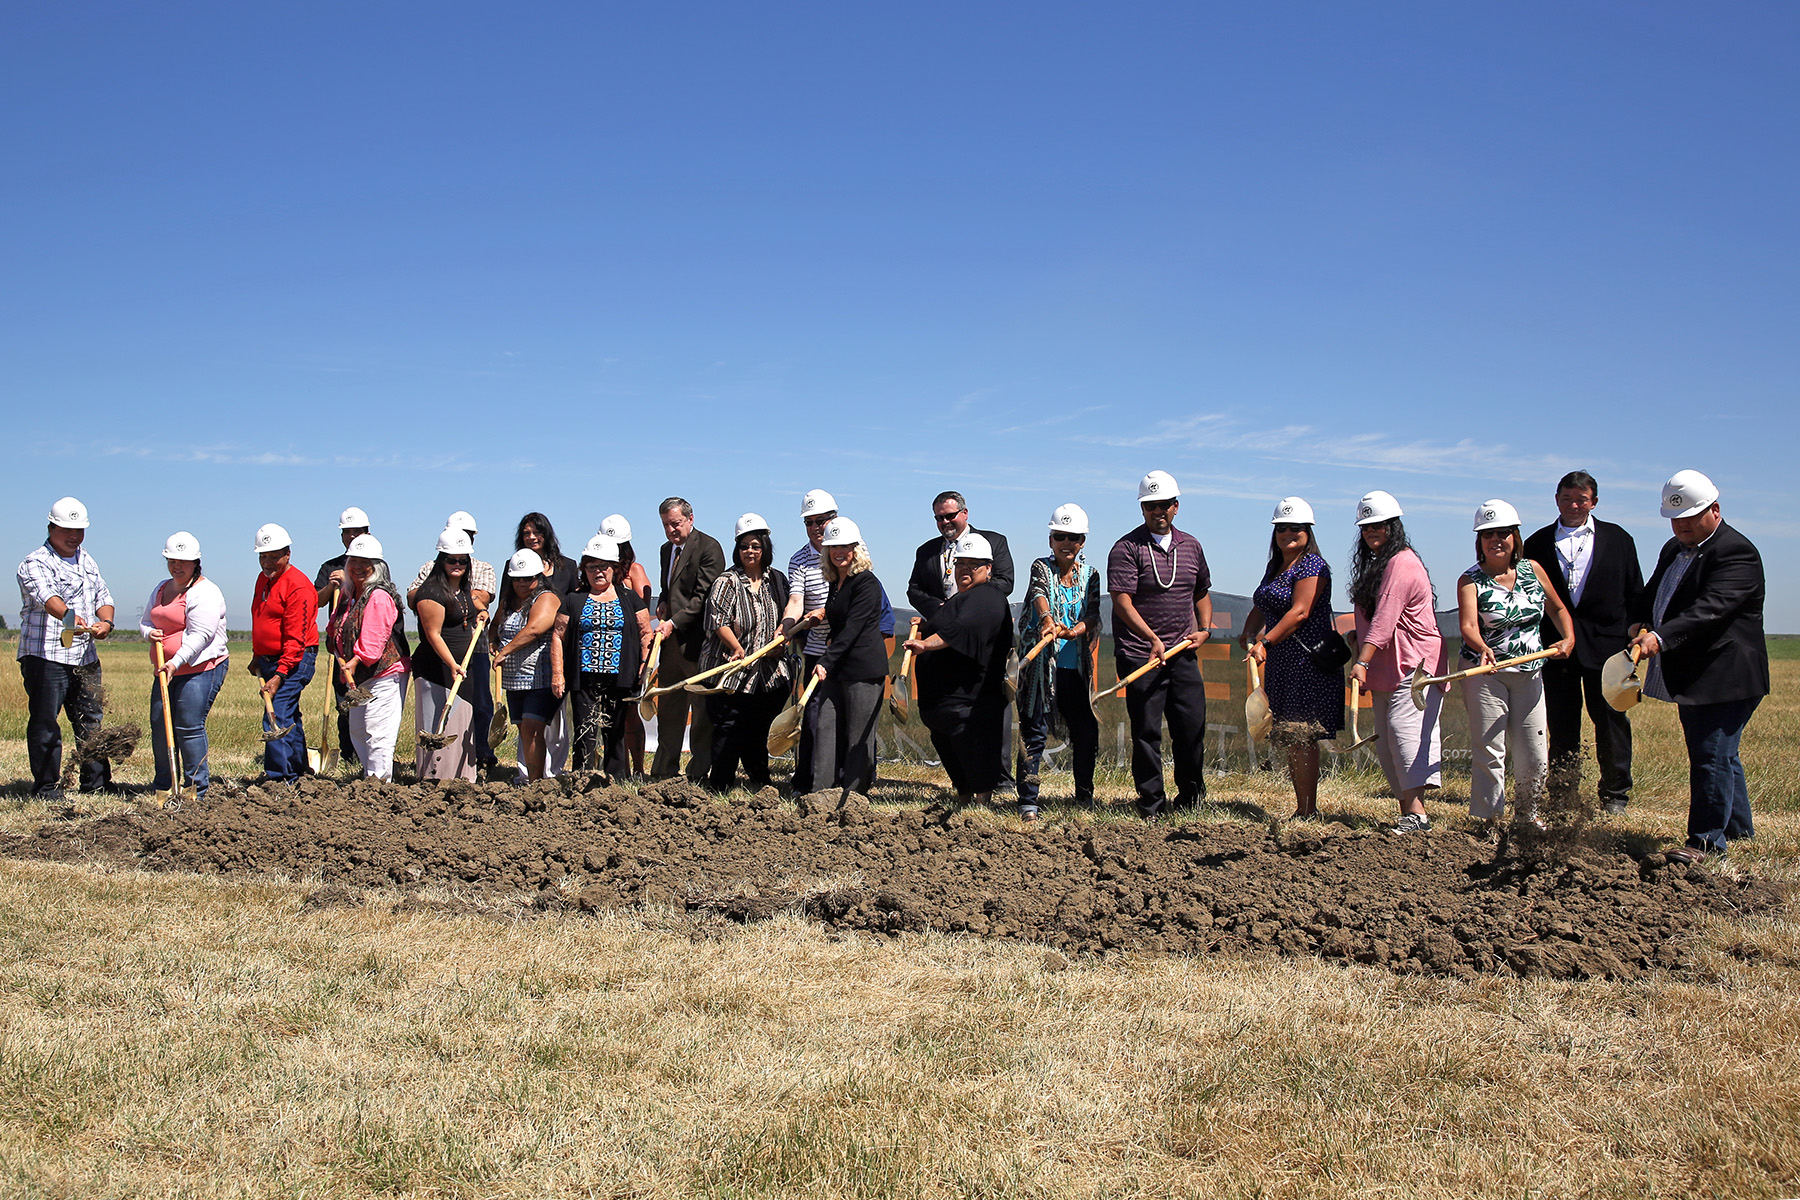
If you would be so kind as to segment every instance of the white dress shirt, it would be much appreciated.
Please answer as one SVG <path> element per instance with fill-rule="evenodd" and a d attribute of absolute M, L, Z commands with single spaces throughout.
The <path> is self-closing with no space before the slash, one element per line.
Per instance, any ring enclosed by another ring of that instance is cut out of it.
<path fill-rule="evenodd" d="M 1554 537 L 1558 564 L 1568 584 L 1572 607 L 1579 604 L 1592 560 L 1596 528 L 1591 514 L 1582 525 L 1571 528 L 1558 521 Z"/>

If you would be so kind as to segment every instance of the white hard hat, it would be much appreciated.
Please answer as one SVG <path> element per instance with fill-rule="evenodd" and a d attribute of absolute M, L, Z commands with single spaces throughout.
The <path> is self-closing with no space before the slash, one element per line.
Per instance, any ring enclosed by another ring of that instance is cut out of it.
<path fill-rule="evenodd" d="M 736 523 L 734 537 L 741 537 L 748 533 L 760 531 L 765 533 L 772 532 L 769 523 L 763 519 L 760 515 L 753 512 L 742 514 Z"/>
<path fill-rule="evenodd" d="M 163 551 L 163 558 L 186 561 L 198 561 L 201 557 L 201 550 L 197 538 L 187 531 L 178 531 L 166 539 Z"/>
<path fill-rule="evenodd" d="M 802 519 L 837 510 L 838 505 L 831 493 L 821 489 L 811 489 L 803 496 L 800 512 Z"/>
<path fill-rule="evenodd" d="M 90 521 L 85 505 L 74 497 L 65 497 L 53 503 L 48 514 L 48 522 L 59 527 L 74 529 L 85 529 L 89 527 Z"/>
<path fill-rule="evenodd" d="M 993 557 L 993 550 L 987 538 L 980 533 L 968 532 L 954 544 L 954 557 L 959 560 L 963 559 L 991 561 Z"/>
<path fill-rule="evenodd" d="M 1069 503 L 1057 507 L 1052 513 L 1048 527 L 1052 531 L 1086 535 L 1089 531 L 1089 518 L 1085 511 L 1078 504 Z"/>
<path fill-rule="evenodd" d="M 1522 525 L 1517 509 L 1505 500 L 1491 499 L 1484 502 L 1475 510 L 1473 528 L 1476 532 L 1487 530 L 1511 528 Z"/>
<path fill-rule="evenodd" d="M 347 556 L 375 560 L 385 560 L 382 544 L 374 536 L 365 533 L 354 537 L 347 548 Z"/>
<path fill-rule="evenodd" d="M 341 529 L 368 528 L 371 524 L 366 512 L 358 507 L 353 506 L 345 509 L 341 514 L 338 527 Z"/>
<path fill-rule="evenodd" d="M 1403 515 L 1403 510 L 1395 497 L 1386 491 L 1378 490 L 1367 493 L 1358 503 L 1354 522 L 1359 526 L 1384 522 Z"/>
<path fill-rule="evenodd" d="M 631 528 L 627 519 L 619 514 L 611 514 L 601 522 L 596 536 L 604 536 L 620 542 L 630 541 L 631 535 Z"/>
<path fill-rule="evenodd" d="M 587 542 L 583 552 L 583 556 L 604 562 L 616 564 L 623 560 L 619 541 L 601 534 L 597 534 Z"/>
<path fill-rule="evenodd" d="M 253 545 L 258 554 L 291 547 L 291 538 L 287 530 L 279 524 L 269 523 L 258 528 Z"/>
<path fill-rule="evenodd" d="M 1271 518 L 1271 524 L 1316 524 L 1313 510 L 1308 502 L 1297 496 L 1282 498 L 1275 506 Z"/>
<path fill-rule="evenodd" d="M 1138 499 L 1140 503 L 1145 501 L 1177 499 L 1180 495 L 1180 490 L 1175 480 L 1169 473 L 1159 470 L 1153 470 L 1143 477 L 1138 486 Z"/>
<path fill-rule="evenodd" d="M 465 528 L 452 525 L 445 528 L 438 536 L 436 543 L 436 550 L 438 554 L 461 555 L 471 555 L 473 550 L 473 542 Z"/>
<path fill-rule="evenodd" d="M 479 532 L 475 519 L 466 511 L 460 510 L 451 514 L 446 520 L 446 528 L 455 528 L 474 534 Z"/>
<path fill-rule="evenodd" d="M 853 520 L 839 516 L 827 524 L 822 537 L 822 544 L 827 546 L 859 544 L 862 540 L 859 527 Z"/>
<path fill-rule="evenodd" d="M 519 549 L 508 562 L 505 574 L 512 578 L 529 578 L 543 574 L 544 562 L 537 552 L 530 549 Z"/>
<path fill-rule="evenodd" d="M 1664 518 L 1693 517 L 1708 508 L 1719 499 L 1719 490 L 1709 478 L 1697 470 L 1680 470 L 1664 484 L 1662 491 L 1661 514 Z"/>

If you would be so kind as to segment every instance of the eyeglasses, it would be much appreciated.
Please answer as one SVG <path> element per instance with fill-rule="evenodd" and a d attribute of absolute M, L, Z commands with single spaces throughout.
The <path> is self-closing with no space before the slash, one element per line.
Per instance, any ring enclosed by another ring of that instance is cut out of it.
<path fill-rule="evenodd" d="M 591 561 L 583 565 L 586 571 L 597 571 L 610 569 L 613 564 L 603 561 Z"/>
<path fill-rule="evenodd" d="M 1053 532 L 1050 539 L 1055 542 L 1081 542 L 1085 540 L 1085 535 L 1065 532 Z"/>
<path fill-rule="evenodd" d="M 1305 532 L 1307 527 L 1302 524 L 1285 524 L 1275 524 L 1273 527 L 1275 533 L 1298 533 Z"/>
<path fill-rule="evenodd" d="M 1173 507 L 1178 502 L 1174 500 L 1162 500 L 1158 501 L 1147 501 L 1141 502 L 1141 506 L 1144 510 L 1153 511 L 1165 511 Z"/>
<path fill-rule="evenodd" d="M 810 529 L 823 527 L 836 518 L 837 513 L 833 512 L 825 515 L 804 518 L 804 525 Z"/>
<path fill-rule="evenodd" d="M 967 512 L 966 508 L 962 508 L 951 512 L 953 513 L 935 515 L 936 522 L 940 524 L 947 523 L 953 523 L 957 517 Z"/>

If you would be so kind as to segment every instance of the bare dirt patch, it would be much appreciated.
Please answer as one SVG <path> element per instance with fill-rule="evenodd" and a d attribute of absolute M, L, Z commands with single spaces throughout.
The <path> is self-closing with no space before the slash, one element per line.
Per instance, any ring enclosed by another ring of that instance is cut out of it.
<path fill-rule="evenodd" d="M 1317 955 L 1413 973 L 1627 978 L 1680 962 L 1684 937 L 1704 916 L 1765 910 L 1783 899 L 1778 884 L 1739 882 L 1650 854 L 1634 855 L 1588 843 L 1505 851 L 1458 832 L 1402 837 L 1335 824 L 1276 827 L 1240 822 L 1054 824 L 1022 833 L 938 808 L 875 808 L 856 795 L 841 804 L 828 793 L 788 803 L 771 790 L 727 804 L 682 781 L 625 790 L 592 777 L 571 776 L 530 786 L 303 782 L 296 787 L 253 788 L 177 813 L 141 813 L 50 825 L 0 842 L 4 856 L 206 873 L 273 873 L 322 880 L 317 906 L 353 903 L 351 888 L 444 889 L 551 910 L 594 911 L 652 905 L 750 922 L 795 905 L 829 927 L 887 935 L 935 929 L 1040 943 L 1068 954 L 1108 951 Z"/>

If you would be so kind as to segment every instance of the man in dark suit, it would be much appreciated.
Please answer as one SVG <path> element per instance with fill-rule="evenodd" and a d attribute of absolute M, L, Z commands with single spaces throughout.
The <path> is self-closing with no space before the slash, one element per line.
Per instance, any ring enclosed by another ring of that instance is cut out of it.
<path fill-rule="evenodd" d="M 1677 704 L 1690 761 L 1690 811 L 1686 846 L 1669 852 L 1670 859 L 1694 863 L 1708 853 L 1725 854 L 1728 841 L 1755 835 L 1745 776 L 1738 752 L 1742 733 L 1759 702 L 1770 691 L 1770 673 L 1763 622 L 1765 576 L 1759 552 L 1746 537 L 1722 521 L 1717 487 L 1699 471 L 1679 471 L 1663 486 L 1662 515 L 1670 519 L 1674 536 L 1662 549 L 1658 563 L 1634 614 L 1633 639 L 1646 658 L 1643 694 Z"/>
<path fill-rule="evenodd" d="M 698 670 L 697 664 L 705 639 L 704 610 L 713 581 L 725 570 L 725 558 L 719 541 L 694 528 L 691 504 L 678 496 L 664 500 L 658 511 L 668 540 L 660 549 L 661 590 L 656 613 L 666 633 L 660 660 L 658 684 L 664 686 L 684 680 Z M 658 745 L 651 768 L 652 779 L 668 779 L 679 773 L 683 733 L 688 732 L 691 752 L 686 774 L 690 780 L 704 784 L 711 770 L 712 727 L 703 702 L 690 705 L 688 692 L 678 689 L 658 697 Z M 687 726 L 691 706 L 692 728 Z"/>
<path fill-rule="evenodd" d="M 1535 532 L 1525 543 L 1524 556 L 1546 567 L 1551 582 L 1575 621 L 1576 649 L 1568 659 L 1546 662 L 1543 673 L 1550 762 L 1575 770 L 1581 747 L 1583 695 L 1587 713 L 1594 723 L 1596 750 L 1600 768 L 1599 799 L 1607 813 L 1624 813 L 1632 785 L 1632 729 L 1628 716 L 1607 704 L 1601 691 L 1600 670 L 1606 659 L 1624 649 L 1629 641 L 1628 623 L 1644 589 L 1635 541 L 1622 526 L 1594 519 L 1591 512 L 1597 503 L 1597 482 L 1585 471 L 1573 471 L 1561 478 L 1555 495 L 1560 520 Z M 1547 618 L 1542 632 L 1547 646 L 1560 639 L 1560 633 Z"/>
<path fill-rule="evenodd" d="M 966 501 L 959 492 L 945 491 L 936 496 L 932 508 L 939 535 L 919 546 L 906 592 L 910 605 L 929 623 L 948 598 L 958 592 L 954 574 L 955 544 L 967 533 L 978 533 L 987 540 L 993 555 L 989 582 L 1008 598 L 1014 586 L 1014 564 L 1006 538 L 999 533 L 970 526 Z M 1017 793 L 1011 767 L 1012 715 L 1009 706 L 1001 720 L 1001 777 L 995 791 L 1006 796 Z"/>

